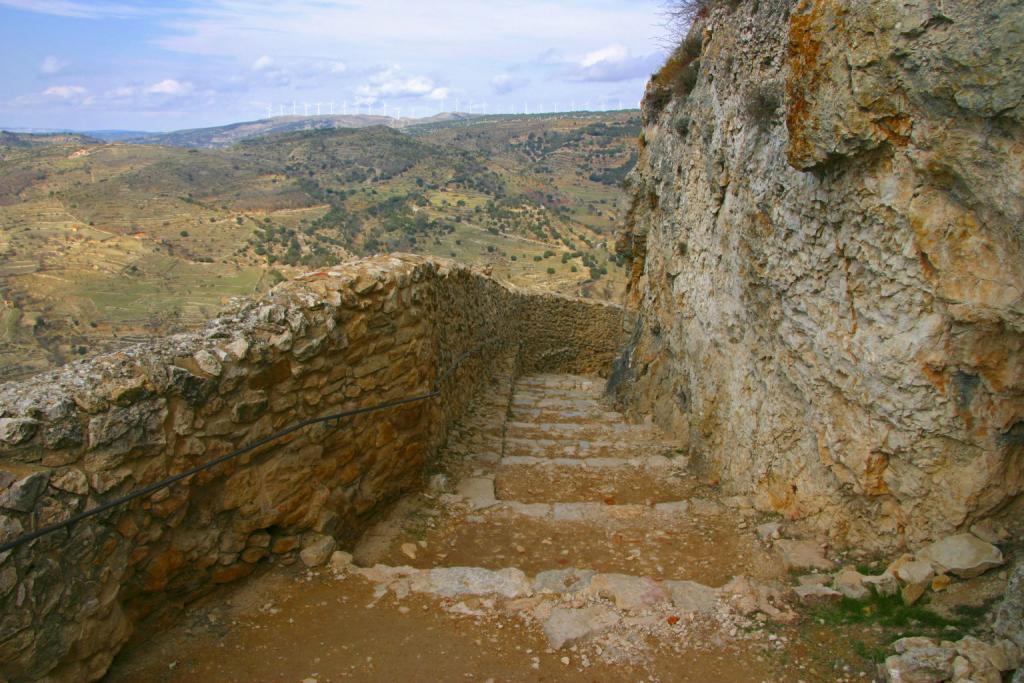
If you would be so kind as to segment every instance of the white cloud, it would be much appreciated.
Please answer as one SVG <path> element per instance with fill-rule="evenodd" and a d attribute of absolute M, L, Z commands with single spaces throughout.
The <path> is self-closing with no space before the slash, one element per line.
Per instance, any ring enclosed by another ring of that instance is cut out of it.
<path fill-rule="evenodd" d="M 44 96 L 55 97 L 63 99 L 69 99 L 81 96 L 86 94 L 87 89 L 81 86 L 73 85 L 64 85 L 62 86 L 53 86 L 46 89 L 43 93 Z"/>
<path fill-rule="evenodd" d="M 368 83 L 359 86 L 356 91 L 360 103 L 372 104 L 384 99 L 422 98 L 439 101 L 448 97 L 451 89 L 441 86 L 430 77 L 419 75 L 404 77 L 399 66 L 392 66 L 372 76 Z"/>
<path fill-rule="evenodd" d="M 579 82 L 612 82 L 646 78 L 659 67 L 665 57 L 657 52 L 640 55 L 635 55 L 626 47 L 620 44 L 613 44 L 606 47 L 586 53 L 578 60 L 566 63 L 563 74 L 566 79 Z"/>
<path fill-rule="evenodd" d="M 41 63 L 39 67 L 40 72 L 45 75 L 54 75 L 59 73 L 69 66 L 68 62 L 50 54 Z"/>
<path fill-rule="evenodd" d="M 629 58 L 629 53 L 627 47 L 620 45 L 612 45 L 586 54 L 580 62 L 580 65 L 585 68 L 591 67 L 603 63 L 619 63 Z"/>
<path fill-rule="evenodd" d="M 499 74 L 491 79 L 491 84 L 496 94 L 506 94 L 520 89 L 526 86 L 531 81 L 527 77 L 513 76 L 506 74 Z"/>
<path fill-rule="evenodd" d="M 165 79 L 146 88 L 145 92 L 149 94 L 171 95 L 172 96 L 183 95 L 189 93 L 193 88 L 192 84 L 188 82 L 182 82 L 172 79 Z"/>
<path fill-rule="evenodd" d="M 262 55 L 253 62 L 252 67 L 253 71 L 262 71 L 267 69 L 274 64 L 274 60 L 269 55 Z"/>

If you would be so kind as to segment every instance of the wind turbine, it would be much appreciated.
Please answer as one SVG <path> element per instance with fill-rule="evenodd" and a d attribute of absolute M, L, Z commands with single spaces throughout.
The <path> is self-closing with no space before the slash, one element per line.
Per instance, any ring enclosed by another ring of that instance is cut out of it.
<path fill-rule="evenodd" d="M 347 100 L 345 101 L 343 101 L 343 114 L 347 116 Z"/>
<path fill-rule="evenodd" d="M 330 107 L 330 113 L 333 117 L 334 113 L 334 103 L 333 101 L 329 103 Z"/>
<path fill-rule="evenodd" d="M 292 108 L 292 114 L 294 117 L 297 113 L 297 106 L 295 101 L 293 99 Z"/>
<path fill-rule="evenodd" d="M 316 109 L 316 115 L 320 117 L 321 111 L 321 104 L 322 103 L 319 102 L 315 103 Z"/>
<path fill-rule="evenodd" d="M 284 116 L 284 106 L 285 105 L 281 104 L 279 106 L 279 116 Z"/>

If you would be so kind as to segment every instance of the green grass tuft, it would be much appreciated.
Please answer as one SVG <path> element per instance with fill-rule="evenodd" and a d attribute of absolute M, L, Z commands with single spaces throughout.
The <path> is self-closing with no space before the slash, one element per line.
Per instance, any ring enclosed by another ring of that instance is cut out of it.
<path fill-rule="evenodd" d="M 906 606 L 899 595 L 882 595 L 873 592 L 870 597 L 859 600 L 844 597 L 837 603 L 819 608 L 813 616 L 829 625 L 857 624 L 872 623 L 888 628 L 901 629 L 916 627 L 934 630 L 941 630 L 951 627 L 959 629 L 968 625 L 964 619 L 949 619 L 930 610 L 922 603 Z"/>

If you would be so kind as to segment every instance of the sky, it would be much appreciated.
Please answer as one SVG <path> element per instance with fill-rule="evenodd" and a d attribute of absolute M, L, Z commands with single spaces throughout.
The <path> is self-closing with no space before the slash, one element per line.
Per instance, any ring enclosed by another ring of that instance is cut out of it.
<path fill-rule="evenodd" d="M 443 111 L 494 113 L 637 107 L 646 80 L 665 58 L 662 0 L 0 0 L 0 128 L 170 130 L 215 125 L 293 113 L 345 113 L 368 113 L 420 117 Z"/>

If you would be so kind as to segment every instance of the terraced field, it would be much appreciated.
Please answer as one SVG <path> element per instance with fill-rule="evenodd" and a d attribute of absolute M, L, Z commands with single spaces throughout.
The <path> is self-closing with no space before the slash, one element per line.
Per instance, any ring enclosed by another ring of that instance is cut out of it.
<path fill-rule="evenodd" d="M 197 326 L 233 296 L 258 294 L 282 279 L 368 252 L 403 251 L 448 257 L 491 268 L 493 274 L 519 284 L 605 300 L 620 296 L 626 277 L 610 248 L 613 230 L 626 209 L 618 183 L 634 161 L 639 122 L 635 111 L 581 114 L 480 117 L 395 129 L 382 126 L 292 132 L 251 139 L 222 150 L 110 143 L 75 135 L 32 136 L 0 132 L 0 380 L 18 377 L 154 334 L 167 334 Z"/>

